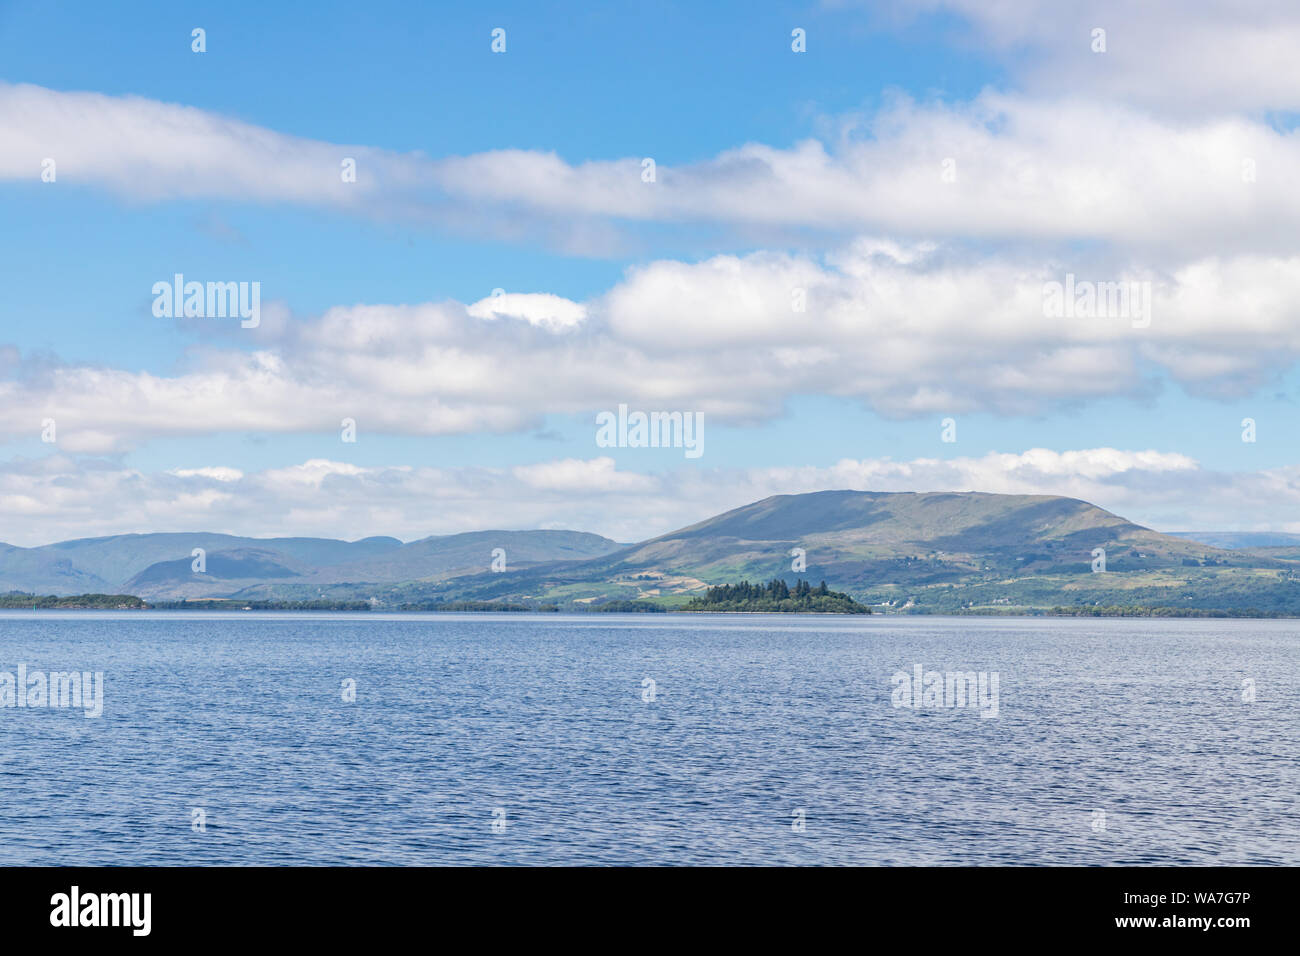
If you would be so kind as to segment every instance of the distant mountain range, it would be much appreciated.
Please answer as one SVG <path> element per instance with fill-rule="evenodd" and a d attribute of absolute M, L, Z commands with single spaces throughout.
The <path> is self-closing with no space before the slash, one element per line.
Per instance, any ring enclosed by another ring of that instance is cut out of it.
<path fill-rule="evenodd" d="M 597 535 L 568 531 L 484 531 L 426 538 L 406 544 L 392 537 L 371 537 L 352 542 L 320 538 L 255 538 L 205 533 L 157 533 L 78 539 L 31 549 L 0 544 L 0 592 L 15 590 L 42 594 L 131 593 L 151 600 L 245 596 L 245 592 L 275 595 L 277 585 L 306 595 L 347 582 L 370 585 L 410 581 L 442 580 L 491 568 L 493 549 L 504 549 L 507 571 L 543 562 L 574 560 L 610 553 L 623 545 Z M 194 548 L 203 550 L 204 572 L 194 572 Z"/>
<path fill-rule="evenodd" d="M 1300 548 L 1300 534 L 1281 532 L 1171 532 L 1174 536 L 1192 539 L 1216 547 L 1226 549 L 1248 549 L 1282 547 Z"/>
<path fill-rule="evenodd" d="M 767 498 L 659 537 L 630 545 L 574 531 L 488 531 L 431 537 L 405 544 L 392 537 L 373 537 L 351 542 L 314 538 L 251 538 L 202 533 L 141 534 L 74 540 L 31 549 L 0 545 L 0 590 L 62 595 L 95 592 L 134 594 L 152 601 L 186 599 L 367 601 L 378 608 L 459 600 L 571 606 L 635 600 L 679 607 L 709 586 L 746 580 L 826 581 L 832 588 L 885 608 L 938 612 L 1007 612 L 1063 608 L 1079 614 L 1109 607 L 1156 613 L 1300 613 L 1300 536 L 1280 534 L 1197 533 L 1161 534 L 1072 497 L 966 493 L 890 493 L 827 491 Z M 203 549 L 204 571 L 193 570 L 195 548 Z"/>

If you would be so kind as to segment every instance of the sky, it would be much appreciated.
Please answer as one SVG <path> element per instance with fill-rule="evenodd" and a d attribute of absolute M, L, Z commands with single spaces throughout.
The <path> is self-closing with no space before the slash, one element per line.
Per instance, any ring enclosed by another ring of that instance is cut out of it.
<path fill-rule="evenodd" d="M 413 539 L 474 529 L 569 528 L 638 541 L 770 495 L 838 488 L 1073 495 L 1160 530 L 1300 530 L 1299 430 L 1300 236 L 1300 8 L 1291 2 L 970 0 L 808 4 L 320 3 L 305 11 L 253 3 L 0 3 L 0 541 L 27 547 L 74 537 L 155 530 Z M 597 416 L 620 408 L 702 418 L 701 452 L 598 443 Z M 183 281 L 257 284 L 256 325 L 231 316 L 161 314 L 156 286 Z M 1125 290 L 1053 308 L 1052 288 Z"/>

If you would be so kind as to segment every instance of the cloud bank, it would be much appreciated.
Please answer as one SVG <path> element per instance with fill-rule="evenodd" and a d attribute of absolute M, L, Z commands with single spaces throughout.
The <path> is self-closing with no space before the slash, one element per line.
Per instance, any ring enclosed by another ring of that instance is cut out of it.
<path fill-rule="evenodd" d="M 517 432 L 538 427 L 546 414 L 589 414 L 619 406 L 701 412 L 718 422 L 755 423 L 777 416 L 792 397 L 819 393 L 851 399 L 892 418 L 983 412 L 1032 415 L 1106 396 L 1147 397 L 1161 374 L 1197 395 L 1242 396 L 1272 381 L 1300 357 L 1300 257 L 1209 257 L 1166 269 L 1133 269 L 1116 273 L 1090 259 L 1045 262 L 1035 257 L 970 257 L 943 246 L 860 240 L 822 258 L 769 252 L 717 257 L 694 263 L 663 260 L 632 268 L 618 285 L 582 304 L 549 294 L 506 294 L 470 304 L 362 305 L 332 308 L 316 318 L 291 319 L 284 308 L 266 308 L 261 327 L 248 331 L 226 319 L 226 339 L 195 346 L 179 366 L 165 374 L 10 356 L 0 375 L 0 402 L 12 412 L 0 422 L 4 438 L 34 438 L 47 418 L 56 421 L 58 448 L 79 454 L 119 451 L 156 438 L 227 433 L 336 433 L 347 417 L 365 434 L 426 435 Z M 1141 321 L 1112 314 L 1050 315 L 1045 288 L 1064 281 L 1150 284 L 1149 314 Z"/>
<path fill-rule="evenodd" d="M 884 234 L 905 238 L 1092 240 L 1170 247 L 1184 254 L 1288 250 L 1300 220 L 1300 192 L 1291 171 L 1300 166 L 1300 134 L 1276 128 L 1260 118 L 1233 114 L 1171 117 L 1067 94 L 1042 98 L 989 91 L 964 104 L 918 103 L 900 97 L 869 118 L 842 121 L 833 141 L 807 140 L 786 148 L 749 142 L 699 162 L 674 166 L 660 156 L 654 183 L 642 179 L 642 156 L 567 160 L 552 152 L 508 150 L 442 158 L 294 137 L 190 107 L 144 99 L 0 83 L 0 179 L 38 183 L 44 159 L 55 159 L 59 185 L 99 187 L 139 201 L 205 198 L 312 205 L 358 215 L 402 218 L 453 229 L 494 230 L 511 239 L 534 233 L 588 246 L 595 255 L 615 230 L 640 223 L 706 225 L 739 235 Z M 344 182 L 341 165 L 348 158 L 356 161 L 356 182 Z"/>
<path fill-rule="evenodd" d="M 7 543 L 32 546 L 68 538 L 146 531 L 209 531 L 257 536 L 302 535 L 337 537 L 345 527 L 355 536 L 385 533 L 408 541 L 429 535 L 492 529 L 564 528 L 595 532 L 629 543 L 658 535 L 771 495 L 838 489 L 885 491 L 979 491 L 1014 494 L 1051 494 L 1078 497 L 1158 530 L 1300 530 L 1300 520 L 1278 523 L 1278 513 L 1300 514 L 1300 466 L 1238 474 L 1215 473 L 1178 453 L 1095 448 L 1060 452 L 1042 449 L 941 460 L 845 459 L 827 467 L 681 469 L 656 473 L 621 471 L 609 457 L 558 460 L 509 468 L 366 467 L 322 458 L 254 473 L 219 465 L 191 470 L 147 473 L 108 462 L 57 455 L 38 460 L 19 460 L 0 466 L 0 514 Z M 1225 528 L 1223 514 L 1238 516 Z"/>

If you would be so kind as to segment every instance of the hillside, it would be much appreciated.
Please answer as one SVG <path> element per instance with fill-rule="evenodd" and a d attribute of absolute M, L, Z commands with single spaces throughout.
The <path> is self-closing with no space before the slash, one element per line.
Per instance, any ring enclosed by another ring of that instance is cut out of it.
<path fill-rule="evenodd" d="M 1213 547 L 1231 550 L 1256 550 L 1264 548 L 1300 548 L 1300 534 L 1284 532 L 1170 532 L 1174 536 L 1194 540 Z"/>
<path fill-rule="evenodd" d="M 1219 548 L 1188 535 L 1163 535 L 1078 499 L 1034 494 L 823 492 L 769 497 L 640 543 L 625 546 L 597 535 L 568 531 L 491 531 L 432 537 L 404 544 L 393 538 L 368 538 L 353 542 L 306 538 L 246 538 L 206 534 L 130 535 L 73 541 L 32 549 L 0 547 L 0 590 L 49 594 L 130 593 L 152 600 L 232 598 L 250 601 L 362 601 L 377 607 L 429 606 L 456 601 L 594 607 L 613 601 L 637 601 L 678 608 L 712 587 L 748 581 L 827 582 L 832 589 L 880 609 L 919 612 L 1026 612 L 1057 608 L 1162 608 L 1168 613 L 1234 612 L 1300 614 L 1300 551 L 1294 547 Z M 206 547 L 206 572 L 193 573 L 191 548 Z M 505 550 L 505 571 L 490 571 L 493 550 Z M 1105 573 L 1093 572 L 1095 549 L 1105 550 Z"/>
<path fill-rule="evenodd" d="M 246 550 L 262 552 L 273 562 L 296 567 L 322 567 L 371 556 L 402 547 L 396 538 L 372 537 L 353 542 L 318 538 L 255 538 L 198 532 L 133 534 L 69 540 L 35 548 L 20 548 L 0 543 L 0 591 L 14 590 L 61 594 L 82 593 L 91 590 L 118 589 L 156 564 L 182 561 L 188 571 L 193 548 L 202 548 L 209 555 Z"/>
<path fill-rule="evenodd" d="M 789 571 L 791 548 L 805 549 L 808 576 L 823 574 L 841 586 L 871 588 L 890 583 L 940 584 L 985 571 L 1016 575 L 1091 568 L 1093 548 L 1105 547 L 1108 570 L 1123 571 L 1181 566 L 1188 560 L 1232 561 L 1230 553 L 1154 532 L 1085 502 L 1071 498 L 970 493 L 883 493 L 831 491 L 769 498 L 663 536 L 616 555 L 630 566 L 661 566 L 707 578 L 723 574 L 749 576 Z"/>
<path fill-rule="evenodd" d="M 751 580 L 823 581 L 865 603 L 922 611 L 1045 609 L 1060 605 L 1115 605 L 1175 607 L 1187 610 L 1234 608 L 1283 613 L 1295 603 L 1292 584 L 1300 564 L 1268 556 L 1217 549 L 1192 540 L 1160 534 L 1075 498 L 974 493 L 887 493 L 830 491 L 768 498 L 590 561 L 538 566 L 508 576 L 473 575 L 458 579 L 450 588 L 425 591 L 407 586 L 402 591 L 428 599 L 444 594 L 461 598 L 553 601 L 652 600 L 678 607 L 709 586 Z M 1106 573 L 1092 573 L 1095 548 L 1106 551 Z M 792 571 L 794 548 L 804 550 L 804 571 Z"/>
<path fill-rule="evenodd" d="M 72 540 L 31 549 L 0 544 L 0 591 L 64 595 L 101 592 L 136 594 L 149 600 L 232 596 L 310 599 L 347 582 L 354 597 L 357 585 L 380 585 L 413 580 L 433 581 L 488 569 L 494 548 L 504 548 L 508 569 L 544 562 L 587 558 L 616 550 L 621 545 L 597 535 L 566 531 L 502 531 L 429 537 L 407 544 L 390 537 L 371 537 L 352 542 L 319 538 L 254 538 L 208 533 L 137 534 Z M 201 575 L 192 571 L 193 549 L 203 548 L 206 569 Z"/>

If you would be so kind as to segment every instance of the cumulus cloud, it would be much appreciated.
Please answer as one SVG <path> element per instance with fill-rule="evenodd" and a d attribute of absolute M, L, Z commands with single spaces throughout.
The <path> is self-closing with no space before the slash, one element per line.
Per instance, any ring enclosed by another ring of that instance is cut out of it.
<path fill-rule="evenodd" d="M 169 469 L 168 474 L 183 478 L 201 477 L 226 482 L 239 481 L 243 476 L 243 472 L 238 469 L 222 466 L 191 469 Z"/>
<path fill-rule="evenodd" d="M 1060 452 L 1044 449 L 941 460 L 846 459 L 828 467 L 686 468 L 653 473 L 620 471 L 610 458 L 568 459 L 511 468 L 450 468 L 365 466 L 323 459 L 245 474 L 223 465 L 150 474 L 108 462 L 55 455 L 38 460 L 20 459 L 0 465 L 0 518 L 7 543 L 31 546 L 74 537 L 150 531 L 213 531 L 257 536 L 306 535 L 356 538 L 378 533 L 411 540 L 429 535 L 493 529 L 565 528 L 595 532 L 622 541 L 644 540 L 768 496 L 834 489 L 885 491 L 969 491 L 1065 495 L 1083 499 L 1158 530 L 1300 530 L 1300 523 L 1283 517 L 1300 512 L 1300 466 L 1237 474 L 1209 472 L 1185 455 L 1157 450 L 1096 448 Z"/>
<path fill-rule="evenodd" d="M 58 161 L 59 183 L 95 185 L 142 200 L 208 197 L 321 205 L 366 215 L 404 216 L 448 228 L 495 229 L 512 239 L 536 230 L 566 245 L 607 252 L 617 229 L 636 223 L 704 224 L 739 231 L 866 233 L 922 238 L 1094 240 L 1172 246 L 1191 253 L 1289 249 L 1300 219 L 1300 191 L 1290 171 L 1300 166 L 1300 135 L 1242 115 L 1172 118 L 1069 94 L 1044 98 L 990 91 L 965 104 L 919 103 L 900 98 L 860 123 L 845 123 L 835 141 L 806 140 L 787 149 L 751 142 L 690 165 L 660 164 L 655 183 L 642 182 L 639 156 L 570 162 L 548 151 L 499 150 L 465 156 L 433 157 L 303 139 L 187 107 L 143 99 L 0 84 L 0 179 L 38 181 L 45 157 Z M 356 183 L 343 183 L 339 164 L 349 156 L 359 163 Z M 535 302 L 525 303 L 524 318 L 537 314 Z"/>
<path fill-rule="evenodd" d="M 1031 414 L 1107 396 L 1146 397 L 1158 372 L 1197 394 L 1238 397 L 1268 383 L 1300 357 L 1300 257 L 1211 257 L 1164 269 L 1124 267 L 1090 257 L 1047 261 L 1032 255 L 970 256 L 943 246 L 862 240 L 820 258 L 773 253 L 715 257 L 696 263 L 657 261 L 631 269 L 619 284 L 583 304 L 548 295 L 501 296 L 474 304 L 366 305 L 333 308 L 318 316 L 251 333 L 251 350 L 205 344 L 170 374 L 32 360 L 11 362 L 0 382 L 0 403 L 31 412 L 0 421 L 0 436 L 29 437 L 45 417 L 55 418 L 62 451 L 100 454 L 159 438 L 224 433 L 337 433 L 343 418 L 355 419 L 360 434 L 424 435 L 517 432 L 538 427 L 546 414 L 592 414 L 625 404 L 650 410 L 701 412 L 715 421 L 744 424 L 771 418 L 795 395 L 824 394 L 854 399 L 890 418 L 973 412 Z M 1143 314 L 1051 314 L 1044 289 L 1069 281 L 1151 289 Z"/>
<path fill-rule="evenodd" d="M 637 493 L 656 491 L 657 484 L 651 477 L 635 473 L 617 471 L 615 460 L 606 456 L 587 460 L 573 458 L 515 467 L 510 471 L 514 478 L 531 489 L 544 491 Z"/>
<path fill-rule="evenodd" d="M 562 297 L 546 293 L 503 293 L 471 303 L 467 310 L 468 314 L 476 318 L 490 320 L 504 317 L 521 319 L 533 325 L 555 331 L 575 328 L 585 320 L 588 310 L 582 305 Z"/>
<path fill-rule="evenodd" d="M 29 84 L 0 84 L 0 178 L 39 181 L 44 159 L 54 159 L 58 183 L 101 186 L 140 200 L 219 198 L 358 205 L 374 200 L 379 183 L 411 185 L 419 176 L 418 160 L 379 150 L 331 144 L 287 135 L 191 107 L 134 96 L 113 96 L 90 92 L 61 92 Z M 355 183 L 344 183 L 341 165 L 346 158 L 357 160 L 359 171 Z"/>
<path fill-rule="evenodd" d="M 828 143 L 810 139 L 785 149 L 751 142 L 695 164 L 659 168 L 655 184 L 641 184 L 635 159 L 570 165 L 551 155 L 516 153 L 503 166 L 497 154 L 469 155 L 439 169 L 443 184 L 458 195 L 533 209 L 564 217 L 601 216 L 629 220 L 718 224 L 736 227 L 882 233 L 896 236 L 1066 240 L 1079 238 L 1174 246 L 1185 250 L 1287 248 L 1290 225 L 1300 218 L 1300 193 L 1289 173 L 1300 158 L 1300 138 L 1259 121 L 1233 116 L 1186 120 L 1161 118 L 1135 109 L 1067 96 L 1043 100 L 990 91 L 964 104 L 920 104 L 901 98 Z"/>
<path fill-rule="evenodd" d="M 1288 0 L 1145 0 L 1139 4 L 1120 0 L 1091 0 L 1086 4 L 1061 3 L 1056 0 L 894 0 L 891 12 L 906 17 L 925 11 L 945 10 L 958 14 L 971 28 L 965 39 L 1000 53 L 1015 78 L 1029 89 L 1041 93 L 1070 91 L 1173 111 L 1293 110 L 1300 106 L 1300 65 L 1294 53 L 1300 46 L 1300 7 Z M 1094 51 L 1093 30 L 1105 30 L 1105 53 Z"/>

